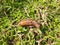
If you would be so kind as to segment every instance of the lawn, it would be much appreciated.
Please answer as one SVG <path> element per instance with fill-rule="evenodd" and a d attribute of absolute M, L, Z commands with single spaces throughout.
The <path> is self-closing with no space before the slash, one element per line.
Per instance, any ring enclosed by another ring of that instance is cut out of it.
<path fill-rule="evenodd" d="M 0 0 L 0 45 L 60 45 L 60 0 Z M 37 21 L 33 23 L 32 26 L 28 25 L 30 23 L 25 23 L 29 26 L 24 25 L 26 26 L 23 26 L 18 24 L 22 21 L 25 20 L 25 21 L 28 20 L 28 21 L 32 20 L 32 22 L 35 21 Z M 38 29 L 37 26 L 39 25 L 40 25 Z"/>

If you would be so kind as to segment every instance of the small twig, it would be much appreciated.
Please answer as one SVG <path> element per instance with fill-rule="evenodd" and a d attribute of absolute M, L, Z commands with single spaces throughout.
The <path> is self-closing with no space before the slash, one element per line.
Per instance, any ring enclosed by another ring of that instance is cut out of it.
<path fill-rule="evenodd" d="M 43 40 L 41 37 L 40 40 L 36 41 L 38 42 L 38 45 L 40 45 L 40 44 Z"/>

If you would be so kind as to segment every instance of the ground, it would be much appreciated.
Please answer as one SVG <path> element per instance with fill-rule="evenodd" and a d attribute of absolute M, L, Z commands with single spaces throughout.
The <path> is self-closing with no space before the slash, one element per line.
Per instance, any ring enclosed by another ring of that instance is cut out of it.
<path fill-rule="evenodd" d="M 60 45 L 60 0 L 0 0 L 0 45 Z M 18 27 L 18 23 L 22 20 L 26 20 L 29 19 L 34 20 L 40 24 L 40 28 L 34 27 L 33 28 L 29 26 L 23 26 L 19 25 Z"/>

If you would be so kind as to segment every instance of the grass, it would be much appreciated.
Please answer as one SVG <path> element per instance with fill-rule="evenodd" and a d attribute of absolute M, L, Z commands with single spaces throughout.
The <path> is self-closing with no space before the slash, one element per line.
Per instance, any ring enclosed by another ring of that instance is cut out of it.
<path fill-rule="evenodd" d="M 0 0 L 0 45 L 60 45 L 60 0 Z M 29 27 L 15 26 L 19 24 L 17 23 L 22 20 L 24 20 L 25 19 L 32 19 L 37 21 L 37 22 L 41 24 L 40 29 L 39 29 L 35 27 L 34 26 L 31 30 Z M 36 32 L 33 32 L 34 31 Z"/>

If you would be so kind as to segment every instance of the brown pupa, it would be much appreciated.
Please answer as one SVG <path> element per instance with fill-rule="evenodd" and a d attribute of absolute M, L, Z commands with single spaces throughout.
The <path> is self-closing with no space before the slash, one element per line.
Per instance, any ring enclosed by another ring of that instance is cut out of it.
<path fill-rule="evenodd" d="M 40 28 L 40 24 L 34 20 L 28 19 L 26 20 L 24 20 L 20 21 L 18 25 L 25 26 L 35 26 L 36 28 Z"/>

